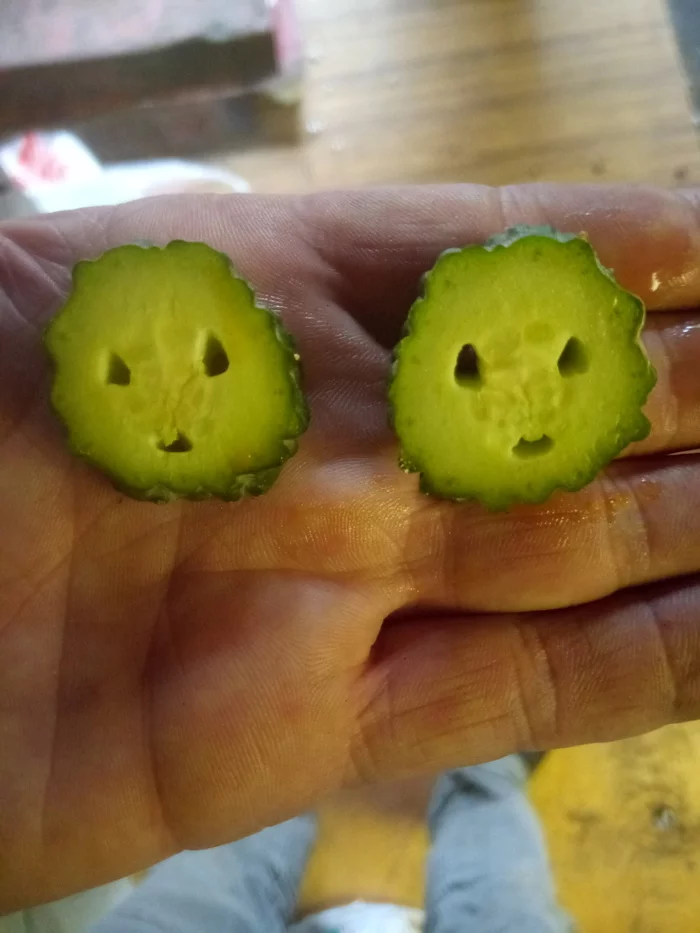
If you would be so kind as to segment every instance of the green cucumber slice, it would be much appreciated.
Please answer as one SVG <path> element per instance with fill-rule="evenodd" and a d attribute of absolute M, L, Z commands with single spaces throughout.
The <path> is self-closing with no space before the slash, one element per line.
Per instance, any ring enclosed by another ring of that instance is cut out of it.
<path fill-rule="evenodd" d="M 282 464 L 297 450 L 297 439 L 308 426 L 308 410 L 300 385 L 299 359 L 289 336 L 273 313 L 257 304 L 251 287 L 234 273 L 228 257 L 203 243 L 173 241 L 164 247 L 129 245 L 112 249 L 94 261 L 81 262 L 75 267 L 71 295 L 45 331 L 45 344 L 54 366 L 51 404 L 67 430 L 71 450 L 111 476 L 117 486 L 135 498 L 164 502 L 179 497 L 233 500 L 267 491 L 279 474 Z"/>
<path fill-rule="evenodd" d="M 424 280 L 424 292 L 410 310 L 404 336 L 396 348 L 389 394 L 392 422 L 400 443 L 402 469 L 420 473 L 421 489 L 431 495 L 454 500 L 476 500 L 495 511 L 517 503 L 543 503 L 557 489 L 576 491 L 592 481 L 599 471 L 632 442 L 646 438 L 651 427 L 642 409 L 657 378 L 639 339 L 646 315 L 642 301 L 616 284 L 613 273 L 601 265 L 587 239 L 545 227 L 515 227 L 485 243 L 444 252 Z"/>

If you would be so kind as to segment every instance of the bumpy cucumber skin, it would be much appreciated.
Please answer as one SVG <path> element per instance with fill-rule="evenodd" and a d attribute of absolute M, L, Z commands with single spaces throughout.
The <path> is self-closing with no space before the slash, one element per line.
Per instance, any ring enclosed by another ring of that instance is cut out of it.
<path fill-rule="evenodd" d="M 258 302 L 253 288 L 237 271 L 229 256 L 197 241 L 173 240 L 161 247 L 147 240 L 137 240 L 125 245 L 137 246 L 143 249 L 163 248 L 195 242 L 199 245 L 204 245 L 224 259 L 233 277 L 243 284 L 254 307 L 269 316 L 277 340 L 285 351 L 294 402 L 293 407 L 295 431 L 280 441 L 284 451 L 277 462 L 252 473 L 233 474 L 226 492 L 217 493 L 203 486 L 184 492 L 175 491 L 163 483 L 147 488 L 139 488 L 125 483 L 121 477 L 93 459 L 74 440 L 61 412 L 57 407 L 52 392 L 49 398 L 50 408 L 62 426 L 68 447 L 72 454 L 96 468 L 110 479 L 115 489 L 134 500 L 165 505 L 176 500 L 203 501 L 215 498 L 227 502 L 236 502 L 247 497 L 256 497 L 267 493 L 277 480 L 286 461 L 297 452 L 300 438 L 310 424 L 310 412 L 302 387 L 303 374 L 301 360 L 292 336 L 284 327 L 278 315 Z M 71 288 L 65 302 L 44 328 L 42 340 L 54 374 L 60 362 L 51 351 L 48 339 L 53 324 L 60 316 L 67 304 L 74 288 L 78 268 L 85 263 L 99 262 L 103 254 L 91 260 L 81 260 L 72 269 Z"/>
<path fill-rule="evenodd" d="M 619 285 L 612 270 L 604 266 L 584 234 L 563 233 L 548 225 L 516 225 L 480 244 L 444 250 L 438 257 L 432 268 L 422 275 L 419 296 L 409 310 L 403 329 L 402 337 L 393 349 L 388 392 L 390 426 L 399 439 L 399 466 L 405 473 L 418 473 L 420 493 L 439 499 L 457 502 L 476 502 L 493 512 L 503 512 L 516 505 L 542 505 L 557 491 L 576 492 L 590 484 L 610 462 L 631 444 L 646 439 L 652 427 L 642 409 L 657 381 L 657 373 L 648 358 L 641 338 L 646 316 L 646 308 L 641 299 Z M 596 463 L 591 464 L 588 470 L 582 470 L 576 480 L 569 483 L 556 481 L 544 485 L 537 496 L 522 495 L 516 498 L 505 491 L 491 490 L 488 495 L 475 492 L 473 496 L 457 497 L 432 484 L 429 476 L 423 472 L 420 464 L 412 460 L 404 449 L 396 428 L 395 417 L 396 402 L 394 388 L 403 346 L 412 333 L 415 314 L 426 298 L 430 278 L 435 273 L 444 257 L 470 249 L 488 252 L 507 247 L 526 237 L 544 237 L 563 244 L 577 239 L 585 243 L 598 270 L 631 299 L 637 309 L 636 326 L 636 341 L 645 370 L 639 381 L 639 406 L 620 428 L 617 438 L 606 450 L 601 452 Z"/>

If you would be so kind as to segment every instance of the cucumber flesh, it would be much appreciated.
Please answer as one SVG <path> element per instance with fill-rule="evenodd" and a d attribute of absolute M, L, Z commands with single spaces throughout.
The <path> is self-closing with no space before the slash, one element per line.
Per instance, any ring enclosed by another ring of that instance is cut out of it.
<path fill-rule="evenodd" d="M 267 491 L 297 446 L 297 439 L 308 425 L 308 411 L 300 386 L 299 360 L 290 338 L 275 315 L 257 304 L 250 286 L 233 272 L 228 258 L 205 244 L 175 241 L 163 248 L 128 245 L 111 250 L 95 260 L 75 266 L 72 292 L 45 332 L 45 344 L 54 365 L 51 405 L 67 429 L 71 450 L 110 475 L 119 487 L 134 497 L 161 501 L 181 497 L 234 499 Z"/>
<path fill-rule="evenodd" d="M 446 251 L 424 279 L 424 293 L 409 312 L 405 335 L 396 349 L 389 395 L 393 425 L 400 442 L 402 468 L 420 474 L 422 490 L 442 498 L 479 501 L 495 511 L 518 503 L 542 503 L 558 488 L 574 491 L 586 485 L 630 443 L 645 438 L 651 428 L 642 408 L 657 378 L 639 339 L 646 313 L 641 300 L 619 286 L 584 238 L 546 228 L 518 227 L 481 245 Z"/>

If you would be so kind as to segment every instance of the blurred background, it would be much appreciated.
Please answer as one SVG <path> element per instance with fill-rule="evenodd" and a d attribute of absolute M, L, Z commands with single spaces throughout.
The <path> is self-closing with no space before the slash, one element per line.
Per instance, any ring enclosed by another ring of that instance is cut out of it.
<path fill-rule="evenodd" d="M 700 0 L 487 0 L 2 0 L 0 11 L 0 216 L 125 200 L 145 194 L 185 190 L 284 192 L 391 183 L 470 182 L 500 184 L 526 181 L 627 182 L 682 186 L 700 183 L 695 105 L 700 105 Z M 680 725 L 632 741 L 553 752 L 535 770 L 529 791 L 543 821 L 562 902 L 587 933 L 698 933 L 700 921 L 700 730 Z M 423 901 L 423 868 L 427 847 L 424 811 L 430 786 L 421 781 L 346 795 L 323 808 L 321 838 L 304 882 L 303 905 L 309 911 L 362 898 L 419 907 Z"/>
<path fill-rule="evenodd" d="M 270 192 L 401 182 L 469 181 L 492 184 L 537 180 L 654 182 L 671 186 L 700 181 L 700 163 L 693 119 L 694 83 L 700 80 L 700 57 L 697 52 L 700 6 L 693 0 L 550 0 L 197 0 L 3 0 L 0 21 L 0 139 L 13 140 L 0 160 L 14 187 L 32 188 L 32 182 L 88 180 L 88 158 L 63 137 L 17 137 L 37 130 L 68 129 L 102 165 L 185 158 L 211 170 L 179 167 L 192 185 L 225 186 L 233 182 L 212 169 L 233 172 L 256 190 Z M 125 170 L 113 176 L 112 189 L 141 183 Z M 160 166 L 160 184 L 175 184 L 176 166 Z M 142 182 L 158 184 L 153 167 Z"/>

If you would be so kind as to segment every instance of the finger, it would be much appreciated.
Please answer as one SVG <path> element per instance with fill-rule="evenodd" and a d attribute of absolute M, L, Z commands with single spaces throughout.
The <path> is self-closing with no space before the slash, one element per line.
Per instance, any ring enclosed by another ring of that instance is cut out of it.
<path fill-rule="evenodd" d="M 233 196 L 188 196 L 155 198 L 116 207 L 74 212 L 0 225 L 0 280 L 10 312 L 3 313 L 0 368 L 12 374 L 18 398 L 14 415 L 34 399 L 32 375 L 43 361 L 33 332 L 17 323 L 17 311 L 37 325 L 54 311 L 68 287 L 71 265 L 122 243 L 143 240 L 164 243 L 174 238 L 202 239 L 229 254 L 266 301 L 284 313 L 304 355 L 312 387 L 334 375 L 336 389 L 380 379 L 386 360 L 370 353 L 347 315 L 342 315 L 331 297 L 347 304 L 378 339 L 392 343 L 416 294 L 417 280 L 443 248 L 480 240 L 507 224 L 549 222 L 561 228 L 587 232 L 606 263 L 614 268 L 624 284 L 641 294 L 654 307 L 669 308 L 700 303 L 700 257 L 696 192 L 676 193 L 621 187 L 527 186 L 493 190 L 474 186 L 444 186 L 316 195 L 305 198 Z M 661 430 L 643 451 L 667 449 L 675 399 L 658 391 Z M 662 366 L 664 347 L 656 340 L 656 349 Z"/>
<path fill-rule="evenodd" d="M 653 309 L 692 307 L 700 302 L 700 230 L 698 224 L 699 194 L 623 186 L 539 185 L 492 188 L 470 185 L 431 187 L 411 187 L 317 196 L 305 203 L 307 238 L 335 273 L 333 281 L 339 301 L 352 310 L 371 332 L 388 345 L 395 341 L 407 310 L 417 295 L 420 277 L 444 249 L 481 241 L 513 224 L 550 224 L 563 231 L 587 234 L 604 264 L 613 269 L 623 285 L 637 294 Z"/>
<path fill-rule="evenodd" d="M 289 323 L 297 333 L 320 297 L 309 283 L 317 273 L 327 274 L 296 228 L 297 202 L 281 198 L 159 198 L 113 209 L 69 213 L 0 227 L 0 279 L 12 306 L 39 323 L 54 310 L 68 286 L 72 263 L 122 242 L 149 237 L 159 243 L 180 235 L 207 239 L 233 255 L 247 273 L 296 319 Z M 660 378 L 647 410 L 655 427 L 651 439 L 630 449 L 630 453 L 692 448 L 700 442 L 700 383 L 695 374 L 700 342 L 694 316 L 687 314 L 669 321 L 650 315 L 645 341 Z M 16 395 L 31 399 L 33 378 L 43 359 L 32 328 L 22 326 L 18 315 L 9 311 L 2 318 L 3 339 L 0 343 L 0 363 L 4 373 L 11 373 Z M 402 271 L 413 250 L 407 228 L 417 237 L 435 228 L 427 223 L 424 205 L 425 189 L 414 190 L 414 219 L 408 227 L 407 194 L 396 195 L 396 209 L 407 215 L 398 230 L 407 242 L 402 246 L 387 244 L 378 267 L 378 246 L 356 257 L 395 284 L 405 275 Z M 330 328 L 333 342 L 344 334 L 343 351 L 324 356 L 337 378 L 347 363 L 357 372 L 356 353 L 351 352 L 352 335 L 334 325 L 332 309 L 326 303 L 310 325 L 309 344 L 323 357 L 323 330 Z M 333 198 L 355 204 L 355 210 L 343 214 L 347 222 L 343 235 L 349 248 L 357 236 L 358 213 L 364 209 L 371 219 L 378 200 L 388 201 L 388 193 L 374 192 L 365 196 L 365 208 L 356 203 L 357 196 L 341 195 L 311 199 L 322 230 Z M 463 235 L 473 238 L 490 213 L 484 188 L 460 189 L 464 204 Z M 678 225 L 693 223 L 685 202 L 680 203 L 665 235 L 656 237 L 656 243 L 672 244 L 679 238 Z M 661 260 L 652 256 L 652 245 L 644 251 L 625 254 L 618 262 L 632 269 L 639 256 L 645 257 L 638 274 L 649 272 L 646 263 L 659 269 Z M 626 225 L 641 224 L 638 236 L 645 236 L 644 211 L 651 194 L 636 192 L 640 205 L 636 221 L 632 207 Z M 454 189 L 433 189 L 439 215 L 441 199 L 451 204 L 457 196 Z M 655 298 L 672 301 L 671 279 L 656 272 L 663 288 Z M 691 303 L 697 297 L 690 271 L 681 297 Z M 518 197 L 523 204 L 538 193 L 539 188 L 521 188 Z M 589 197 L 596 204 L 590 189 L 574 189 L 579 200 Z M 612 238 L 613 226 L 609 235 L 602 226 L 597 232 L 603 245 Z M 552 188 L 565 203 L 573 189 Z M 348 248 L 337 261 L 343 262 L 354 253 Z M 285 239 L 285 250 L 276 247 L 276 238 Z M 439 248 L 439 244 L 428 245 L 429 237 L 423 250 Z M 319 239 L 319 250 L 326 250 L 324 237 Z M 381 241 L 381 225 L 373 234 Z M 524 209 L 523 218 L 536 219 Z M 14 408 L 18 418 L 24 406 Z M 596 207 L 587 212 L 596 217 Z M 419 272 L 416 267 L 406 280 Z M 287 288 L 284 298 L 278 291 Z M 376 359 L 375 368 L 384 365 Z"/>
<path fill-rule="evenodd" d="M 558 494 L 541 507 L 524 506 L 502 513 L 486 513 L 483 509 L 466 504 L 426 502 L 412 518 L 407 556 L 411 592 L 419 602 L 455 609 L 501 612 L 556 608 L 599 599 L 620 589 L 700 570 L 700 458 L 691 454 L 672 457 L 616 462 L 589 487 L 575 494 Z"/>
<path fill-rule="evenodd" d="M 700 447 L 700 371 L 698 365 L 700 358 L 700 316 L 696 312 L 649 314 L 643 339 L 650 359 L 657 372 L 657 383 L 650 396 L 645 410 L 653 428 L 647 439 L 626 449 L 625 456 L 663 452 L 689 450 Z"/>
<path fill-rule="evenodd" d="M 653 308 L 681 308 L 700 304 L 700 231 L 698 227 L 699 193 L 616 186 L 526 185 L 495 189 L 470 185 L 384 189 L 320 194 L 305 197 L 217 196 L 190 195 L 154 198 L 129 204 L 3 224 L 0 229 L 36 261 L 35 272 L 53 282 L 66 283 L 65 271 L 78 259 L 91 257 L 112 246 L 144 239 L 162 243 L 174 238 L 203 239 L 231 255 L 243 274 L 265 293 L 288 299 L 312 274 L 377 329 L 394 332 L 416 294 L 418 279 L 443 249 L 480 241 L 514 223 L 549 223 L 562 230 L 587 233 L 605 264 L 613 268 L 624 285 L 640 295 Z M 41 307 L 47 297 L 36 282 L 31 293 Z"/>
<path fill-rule="evenodd" d="M 676 585 L 663 584 L 613 597 L 601 603 L 554 612 L 498 617 L 413 619 L 385 626 L 376 645 L 373 664 L 367 676 L 365 707 L 352 751 L 355 771 L 363 779 L 385 778 L 490 760 L 512 752 L 611 740 L 700 716 L 700 581 L 690 579 Z"/>

